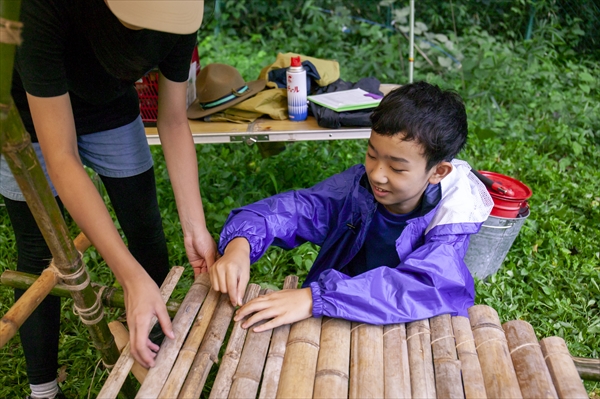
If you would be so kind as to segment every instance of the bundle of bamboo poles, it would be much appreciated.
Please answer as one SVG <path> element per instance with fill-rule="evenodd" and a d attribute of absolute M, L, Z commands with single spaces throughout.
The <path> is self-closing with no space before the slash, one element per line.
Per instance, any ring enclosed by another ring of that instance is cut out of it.
<path fill-rule="evenodd" d="M 329 318 L 312 318 L 260 333 L 241 328 L 242 321 L 234 322 L 223 356 L 219 359 L 220 350 L 229 329 L 234 311 L 226 294 L 221 294 L 210 289 L 208 275 L 200 275 L 184 300 L 173 322 L 177 337 L 174 341 L 166 338 L 156 358 L 156 366 L 148 372 L 136 397 L 181 398 L 195 398 L 208 395 L 210 399 L 223 398 L 428 398 L 433 397 L 456 398 L 552 398 L 587 397 L 573 361 L 562 338 L 552 337 L 538 341 L 531 325 L 520 319 L 501 324 L 496 311 L 488 306 L 478 305 L 469 309 L 469 317 L 442 315 L 409 323 L 378 326 Z M 123 379 L 112 374 L 128 372 L 115 368 L 99 395 L 103 398 L 115 397 L 120 388 L 113 380 Z M 268 292 L 251 283 L 244 297 L 245 302 Z M 213 365 L 219 365 L 212 387 L 206 387 L 207 377 Z M 294 289 L 297 284 L 297 277 L 287 277 L 284 289 Z"/>

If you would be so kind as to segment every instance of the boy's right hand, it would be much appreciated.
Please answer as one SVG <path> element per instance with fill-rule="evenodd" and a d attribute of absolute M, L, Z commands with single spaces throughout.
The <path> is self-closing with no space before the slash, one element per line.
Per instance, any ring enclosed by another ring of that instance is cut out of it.
<path fill-rule="evenodd" d="M 229 293 L 230 300 L 233 306 L 243 305 L 243 297 L 249 280 L 250 264 L 250 246 L 247 240 L 242 237 L 237 237 L 230 241 L 227 246 L 222 257 L 215 262 L 209 269 L 211 283 L 214 290 L 224 293 Z"/>

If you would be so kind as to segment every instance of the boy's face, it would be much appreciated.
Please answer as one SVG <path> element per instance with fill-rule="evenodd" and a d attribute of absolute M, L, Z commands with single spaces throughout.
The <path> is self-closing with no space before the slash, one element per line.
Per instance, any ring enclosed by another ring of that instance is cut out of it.
<path fill-rule="evenodd" d="M 404 136 L 400 134 L 393 136 L 381 135 L 372 131 L 369 141 L 365 163 L 366 171 L 375 199 L 389 211 L 398 214 L 405 214 L 415 209 L 418 205 L 425 190 L 429 183 L 438 184 L 452 169 L 452 165 L 448 162 L 442 162 L 427 171 L 426 166 L 427 162 L 422 153 L 422 146 L 414 141 L 402 141 Z"/>

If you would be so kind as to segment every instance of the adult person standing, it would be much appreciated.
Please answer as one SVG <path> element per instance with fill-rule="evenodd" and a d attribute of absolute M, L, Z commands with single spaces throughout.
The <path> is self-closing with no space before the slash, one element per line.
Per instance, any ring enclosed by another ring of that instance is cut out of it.
<path fill-rule="evenodd" d="M 203 15 L 203 0 L 22 0 L 21 13 L 23 43 L 16 52 L 12 95 L 60 206 L 64 206 L 110 267 L 124 291 L 132 354 L 143 366 L 152 367 L 158 346 L 147 339 L 151 318 L 156 315 L 164 333 L 173 338 L 172 325 L 157 288 L 169 272 L 168 254 L 157 200 L 153 164 L 139 112 L 139 104 L 134 82 L 157 65 L 160 70 L 157 125 L 181 222 L 187 256 L 196 273 L 212 265 L 216 253 L 215 242 L 207 230 L 199 189 L 196 154 L 186 115 L 186 89 L 191 57 Z M 62 397 L 56 382 L 60 312 L 60 299 L 48 296 L 20 329 L 32 399 Z M 18 254 L 17 271 L 39 274 L 48 265 L 51 254 L 4 159 L 0 166 L 0 187 L 15 234 Z M 124 244 L 101 198 L 82 165 L 92 167 L 102 179 L 129 246 Z M 15 290 L 16 299 L 23 291 Z"/>

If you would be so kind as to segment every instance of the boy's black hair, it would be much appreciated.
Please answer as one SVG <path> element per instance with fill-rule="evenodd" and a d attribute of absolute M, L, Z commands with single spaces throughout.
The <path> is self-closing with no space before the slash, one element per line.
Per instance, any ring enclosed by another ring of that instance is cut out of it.
<path fill-rule="evenodd" d="M 468 129 L 466 112 L 462 99 L 456 92 L 448 90 L 442 90 L 437 86 L 422 81 L 405 85 L 394 90 L 384 97 L 380 104 L 371 115 L 372 129 L 375 133 L 388 136 L 403 135 L 403 140 L 408 141 L 416 140 L 423 148 L 423 156 L 427 159 L 426 171 L 443 161 L 451 161 L 460 151 L 466 143 Z"/>

